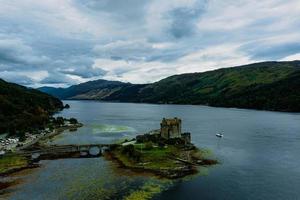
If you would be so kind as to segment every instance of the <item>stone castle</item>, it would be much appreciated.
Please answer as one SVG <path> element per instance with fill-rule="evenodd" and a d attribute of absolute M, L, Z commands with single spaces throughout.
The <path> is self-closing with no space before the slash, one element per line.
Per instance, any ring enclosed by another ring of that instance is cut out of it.
<path fill-rule="evenodd" d="M 190 133 L 182 133 L 181 128 L 181 119 L 174 117 L 176 118 L 170 119 L 163 118 L 163 119 L 160 125 L 161 125 L 160 132 L 160 136 L 165 139 L 180 138 L 182 138 L 185 142 L 186 143 L 190 143 L 191 141 L 191 137 Z"/>
<path fill-rule="evenodd" d="M 176 118 L 170 119 L 163 118 L 163 119 L 160 125 L 161 125 L 160 132 L 162 138 L 168 139 L 173 138 L 177 138 L 181 137 L 181 119 Z"/>
<path fill-rule="evenodd" d="M 148 142 L 150 141 L 155 143 L 163 141 L 164 143 L 169 144 L 182 144 L 187 145 L 191 144 L 191 134 L 187 132 L 188 133 L 182 133 L 181 128 L 181 119 L 177 118 L 168 119 L 164 118 L 163 119 L 160 124 L 160 126 L 161 126 L 159 130 L 154 130 L 142 135 L 137 135 L 136 138 L 137 143 Z"/>

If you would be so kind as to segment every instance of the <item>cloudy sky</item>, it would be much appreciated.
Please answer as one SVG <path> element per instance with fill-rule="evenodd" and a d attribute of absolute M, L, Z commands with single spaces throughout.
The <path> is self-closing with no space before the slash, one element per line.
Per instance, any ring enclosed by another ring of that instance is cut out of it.
<path fill-rule="evenodd" d="M 293 60 L 300 59 L 300 0 L 295 0 L 0 0 L 0 77 L 6 80 L 33 87 L 45 85 L 52 86 L 66 86 L 90 80 L 100 79 L 117 80 L 139 83 L 153 82 L 170 75 L 191 72 L 197 72 L 261 61 L 272 60 Z"/>

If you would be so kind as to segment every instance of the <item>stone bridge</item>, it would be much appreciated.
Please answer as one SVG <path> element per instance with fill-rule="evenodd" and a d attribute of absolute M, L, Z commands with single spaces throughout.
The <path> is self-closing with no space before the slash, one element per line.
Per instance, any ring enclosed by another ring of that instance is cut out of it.
<path fill-rule="evenodd" d="M 71 158 L 92 157 L 98 157 L 102 155 L 102 154 L 105 150 L 109 150 L 111 146 L 116 144 L 85 144 L 83 145 L 54 145 L 42 147 L 32 150 L 23 150 L 20 154 L 24 155 L 33 159 L 50 159 L 67 158 Z"/>

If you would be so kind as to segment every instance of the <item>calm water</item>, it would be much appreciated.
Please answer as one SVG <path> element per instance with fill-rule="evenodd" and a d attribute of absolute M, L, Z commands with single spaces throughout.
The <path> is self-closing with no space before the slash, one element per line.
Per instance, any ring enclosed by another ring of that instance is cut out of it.
<path fill-rule="evenodd" d="M 117 103 L 105 103 L 90 101 L 66 101 L 71 105 L 71 109 L 62 111 L 59 115 L 66 117 L 75 117 L 86 126 L 75 132 L 66 132 L 53 140 L 52 143 L 62 144 L 87 143 L 100 143 L 116 141 L 122 138 L 130 138 L 138 133 L 159 128 L 159 123 L 162 117 L 180 117 L 183 121 L 183 129 L 192 133 L 192 141 L 199 147 L 211 150 L 222 164 L 201 171 L 204 175 L 191 178 L 187 180 L 173 182 L 142 176 L 132 176 L 130 172 L 120 173 L 113 170 L 114 166 L 103 158 L 83 159 L 70 159 L 50 161 L 42 161 L 43 167 L 24 177 L 24 183 L 18 186 L 12 193 L 9 199 L 50 199 L 122 199 L 122 196 L 129 196 L 140 191 L 146 191 L 155 199 L 227 199 L 231 200 L 250 199 L 300 199 L 300 115 L 296 114 L 220 108 L 215 108 L 200 106 L 133 104 Z M 215 134 L 221 131 L 224 132 L 224 138 L 220 139 L 216 138 Z"/>

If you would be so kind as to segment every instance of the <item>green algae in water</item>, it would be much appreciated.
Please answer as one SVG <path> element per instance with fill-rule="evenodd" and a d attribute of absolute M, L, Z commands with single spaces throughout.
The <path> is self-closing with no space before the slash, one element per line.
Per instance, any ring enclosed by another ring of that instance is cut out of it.
<path fill-rule="evenodd" d="M 209 149 L 200 148 L 198 152 L 196 154 L 203 159 L 216 160 L 218 160 L 215 156 L 213 152 Z"/>
<path fill-rule="evenodd" d="M 151 199 L 156 195 L 157 195 L 167 188 L 172 185 L 172 181 L 157 180 L 151 179 L 153 180 L 146 181 L 142 186 L 142 187 L 136 190 L 132 191 L 126 196 L 122 199 L 125 200 L 147 200 Z"/>
<path fill-rule="evenodd" d="M 145 184 L 142 188 L 142 189 L 135 191 L 128 196 L 123 199 L 126 200 L 146 200 L 150 199 L 155 195 L 161 192 L 161 186 L 159 185 L 149 184 Z"/>
<path fill-rule="evenodd" d="M 86 168 L 81 168 L 77 170 L 77 173 L 73 173 L 72 181 L 66 185 L 67 190 L 62 193 L 62 196 L 67 195 L 67 199 L 86 199 L 93 200 L 109 199 L 115 195 L 118 191 L 119 187 L 125 187 L 124 181 L 118 181 L 118 177 L 115 176 L 112 171 L 103 165 L 101 166 L 98 165 L 99 169 L 95 166 Z M 116 187 L 118 184 L 118 188 Z"/>
<path fill-rule="evenodd" d="M 112 199 L 126 199 L 130 200 L 139 199 L 151 199 L 154 195 L 158 194 L 162 191 L 170 186 L 171 182 L 167 180 L 159 180 L 155 178 L 146 177 L 142 176 L 131 176 L 116 174 L 114 172 L 106 163 L 99 164 L 97 169 L 97 166 L 86 168 L 81 168 L 73 171 L 71 180 L 65 186 L 60 196 L 65 198 L 74 200 L 85 199 L 93 200 Z"/>
<path fill-rule="evenodd" d="M 135 130 L 134 128 L 126 126 L 115 125 L 103 124 L 93 124 L 92 126 L 91 124 L 92 132 L 93 134 L 104 133 L 113 133 L 130 132 L 134 132 Z"/>
<path fill-rule="evenodd" d="M 125 175 L 115 174 L 113 170 L 110 165 L 102 159 L 94 158 L 96 159 L 85 159 L 86 163 L 82 162 L 82 160 L 69 160 L 68 165 L 61 165 L 60 168 L 64 170 L 55 175 L 52 174 L 48 179 L 54 182 L 61 182 L 60 179 L 65 176 L 62 186 L 61 184 L 59 191 L 57 191 L 57 195 L 62 199 L 70 199 L 74 200 L 85 199 L 93 200 L 112 199 L 123 199 L 124 196 L 128 196 L 130 192 L 133 192 L 141 189 L 141 185 L 142 185 L 152 179 L 141 176 L 136 176 L 130 177 Z"/>

